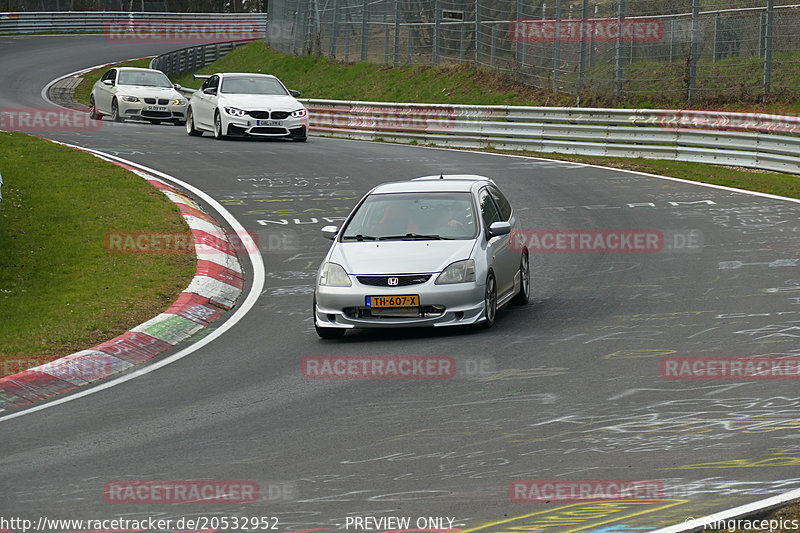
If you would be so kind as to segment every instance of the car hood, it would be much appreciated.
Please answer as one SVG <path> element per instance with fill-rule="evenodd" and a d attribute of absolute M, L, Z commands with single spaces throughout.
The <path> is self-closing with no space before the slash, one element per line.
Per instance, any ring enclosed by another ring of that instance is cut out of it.
<path fill-rule="evenodd" d="M 391 241 L 337 242 L 331 253 L 329 261 L 342 265 L 348 274 L 363 275 L 429 273 L 439 272 L 453 262 L 470 258 L 476 241 L 471 240 L 435 241 Z"/>
<path fill-rule="evenodd" d="M 118 90 L 119 94 L 131 95 L 141 98 L 150 97 L 175 99 L 179 98 L 184 99 L 175 89 L 167 87 L 157 87 L 141 86 L 126 85 L 122 86 L 118 86 Z"/>
<path fill-rule="evenodd" d="M 292 111 L 300 109 L 304 106 L 293 97 L 288 95 L 284 96 L 240 94 L 221 94 L 219 100 L 220 105 L 235 107 L 246 110 L 271 110 Z"/>

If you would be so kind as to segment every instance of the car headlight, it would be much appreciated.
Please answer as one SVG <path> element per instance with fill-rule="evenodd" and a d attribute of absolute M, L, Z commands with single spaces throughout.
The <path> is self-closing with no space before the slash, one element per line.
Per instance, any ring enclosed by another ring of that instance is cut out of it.
<path fill-rule="evenodd" d="M 133 96 L 129 96 L 125 95 L 127 96 L 122 96 L 121 99 L 126 102 L 131 102 L 131 103 L 135 102 L 139 102 L 139 100 L 137 97 Z"/>
<path fill-rule="evenodd" d="M 306 116 L 307 112 L 308 111 L 304 108 L 291 112 L 291 116 L 295 118 L 300 118 Z"/>
<path fill-rule="evenodd" d="M 232 116 L 243 117 L 247 115 L 247 112 L 243 110 L 233 107 L 225 107 L 224 109 L 226 113 Z"/>
<path fill-rule="evenodd" d="M 172 99 L 172 104 L 177 106 L 181 106 L 186 104 L 186 100 L 182 99 L 174 99 L 173 101 Z"/>
<path fill-rule="evenodd" d="M 347 287 L 351 286 L 351 282 L 345 270 L 341 265 L 334 263 L 327 262 L 322 265 L 319 274 L 319 280 L 318 284 L 321 286 L 342 287 Z"/>
<path fill-rule="evenodd" d="M 455 262 L 449 265 L 437 278 L 434 284 L 447 284 L 469 282 L 475 282 L 475 261 L 472 259 L 468 259 Z"/>

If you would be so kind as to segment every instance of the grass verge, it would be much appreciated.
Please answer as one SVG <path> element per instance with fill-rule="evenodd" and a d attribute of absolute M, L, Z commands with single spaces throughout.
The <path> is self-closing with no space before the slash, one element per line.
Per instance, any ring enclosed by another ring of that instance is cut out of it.
<path fill-rule="evenodd" d="M 128 171 L 83 152 L 19 133 L 0 133 L 0 168 L 4 179 L 2 207 L 0 214 L 0 368 L 5 375 L 105 341 L 156 315 L 170 305 L 188 284 L 195 272 L 195 257 L 190 254 L 114 254 L 105 252 L 104 239 L 107 232 L 134 230 L 169 232 L 189 231 L 176 206 L 141 178 Z"/>

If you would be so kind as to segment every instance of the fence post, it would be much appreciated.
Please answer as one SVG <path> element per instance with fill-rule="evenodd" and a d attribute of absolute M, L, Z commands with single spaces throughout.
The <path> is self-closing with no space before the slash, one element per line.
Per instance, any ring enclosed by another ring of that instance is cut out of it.
<path fill-rule="evenodd" d="M 553 84 L 552 91 L 557 92 L 559 88 L 560 66 L 560 59 L 561 43 L 559 39 L 560 25 L 562 14 L 562 0 L 556 0 L 555 5 L 555 22 L 553 48 Z"/>
<path fill-rule="evenodd" d="M 475 37 L 475 63 L 477 67 L 480 63 L 480 43 L 481 19 L 480 0 L 475 0 L 475 27 L 474 31 Z"/>
<path fill-rule="evenodd" d="M 368 0 L 363 0 L 362 9 L 361 39 L 361 62 L 367 61 L 368 35 L 368 28 L 367 24 L 368 16 Z"/>
<path fill-rule="evenodd" d="M 389 65 L 389 52 L 390 28 L 388 24 L 384 14 L 384 29 L 385 33 L 384 38 L 384 64 Z"/>
<path fill-rule="evenodd" d="M 689 62 L 688 101 L 694 101 L 696 89 L 696 75 L 698 56 L 699 22 L 700 0 L 693 0 L 692 19 L 692 28 L 691 45 Z"/>
<path fill-rule="evenodd" d="M 615 52 L 615 93 L 618 98 L 622 95 L 624 78 L 623 66 L 622 35 L 623 34 L 622 27 L 625 15 L 625 0 L 618 0 L 618 17 L 617 15 L 619 30 L 616 41 Z"/>
<path fill-rule="evenodd" d="M 576 90 L 577 94 L 578 102 L 580 102 L 580 97 L 583 90 L 586 69 L 587 41 L 587 37 L 583 31 L 584 25 L 588 25 L 588 17 L 589 9 L 588 0 L 583 0 L 582 10 L 579 34 L 580 34 L 580 59 L 578 85 Z M 588 27 L 593 29 L 591 26 Z"/>
<path fill-rule="evenodd" d="M 491 24 L 491 34 L 490 57 L 490 67 L 495 68 L 496 42 L 496 24 Z"/>
<path fill-rule="evenodd" d="M 773 14 L 774 0 L 768 0 L 767 6 L 766 27 L 765 49 L 764 62 L 764 95 L 765 97 L 771 92 L 771 77 L 773 36 L 774 12 Z"/>
<path fill-rule="evenodd" d="M 395 0 L 395 20 L 394 31 L 393 54 L 393 65 L 398 67 L 399 61 L 399 44 L 400 22 L 400 7 L 399 0 Z"/>
<path fill-rule="evenodd" d="M 718 60 L 720 53 L 720 35 L 719 37 L 720 29 L 720 23 L 721 17 L 720 13 L 717 13 L 714 20 L 714 36 L 713 57 L 712 62 L 716 62 Z"/>
<path fill-rule="evenodd" d="M 333 18 L 331 26 L 331 30 L 329 48 L 329 56 L 334 59 L 336 55 L 336 50 L 338 34 L 339 5 L 338 0 L 333 0 Z"/>
<path fill-rule="evenodd" d="M 462 64 L 465 62 L 465 55 L 466 27 L 463 21 L 460 27 L 460 36 L 459 59 L 459 63 Z"/>
<path fill-rule="evenodd" d="M 413 43 L 413 25 L 409 24 L 408 29 L 408 40 L 407 59 L 407 63 L 410 64 L 412 63 Z"/>
<path fill-rule="evenodd" d="M 441 21 L 441 11 L 440 0 L 434 0 L 434 29 L 433 52 L 433 64 L 438 66 L 440 58 Z"/>
<path fill-rule="evenodd" d="M 522 40 L 519 39 L 515 29 L 514 34 L 516 58 L 517 69 L 520 70 L 524 64 L 524 60 L 522 48 L 524 39 Z M 524 0 L 517 0 L 516 13 L 516 24 L 519 24 L 523 17 L 523 4 Z"/>

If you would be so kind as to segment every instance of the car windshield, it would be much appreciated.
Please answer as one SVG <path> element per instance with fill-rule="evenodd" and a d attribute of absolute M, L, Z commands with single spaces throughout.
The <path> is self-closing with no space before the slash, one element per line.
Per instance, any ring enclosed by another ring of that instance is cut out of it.
<path fill-rule="evenodd" d="M 399 193 L 370 195 L 360 206 L 342 233 L 342 240 L 400 240 L 470 239 L 475 237 L 477 228 L 471 193 L 436 193 Z"/>
<path fill-rule="evenodd" d="M 170 80 L 163 73 L 159 72 L 133 71 L 122 71 L 119 73 L 118 84 L 120 85 L 143 86 L 168 88 L 172 87 Z"/>
<path fill-rule="evenodd" d="M 220 92 L 227 94 L 247 94 L 270 95 L 288 95 L 287 91 L 277 79 L 261 77 L 227 77 L 223 79 Z"/>

